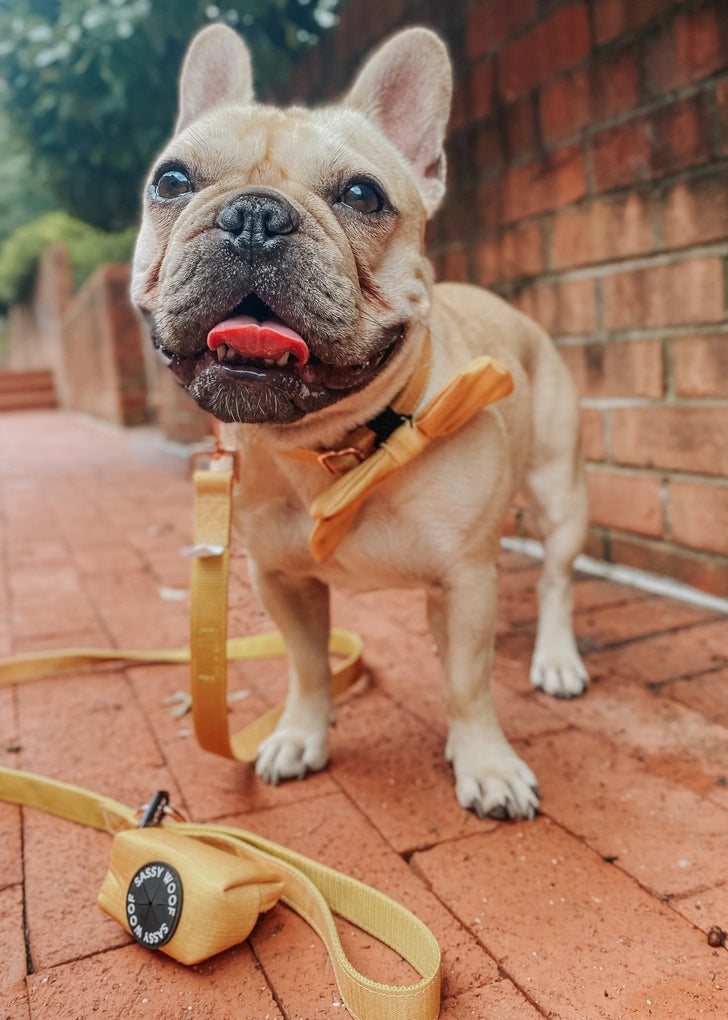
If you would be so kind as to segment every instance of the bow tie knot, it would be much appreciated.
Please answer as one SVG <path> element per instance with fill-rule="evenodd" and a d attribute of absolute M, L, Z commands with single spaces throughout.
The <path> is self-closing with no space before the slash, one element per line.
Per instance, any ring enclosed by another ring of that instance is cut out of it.
<path fill-rule="evenodd" d="M 318 563 L 328 560 L 351 526 L 359 509 L 369 494 L 391 474 L 420 454 L 433 439 L 449 435 L 457 431 L 486 406 L 510 394 L 513 388 L 512 378 L 505 365 L 485 355 L 477 359 L 450 380 L 446 385 L 420 412 L 404 422 L 366 459 L 352 468 L 315 499 L 308 512 L 316 523 L 310 538 L 311 551 Z"/>

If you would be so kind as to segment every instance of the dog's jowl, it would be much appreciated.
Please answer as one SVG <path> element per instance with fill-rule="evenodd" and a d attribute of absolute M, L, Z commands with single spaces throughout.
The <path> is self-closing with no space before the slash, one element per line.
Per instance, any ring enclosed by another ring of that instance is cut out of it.
<path fill-rule="evenodd" d="M 249 53 L 231 29 L 212 25 L 195 36 L 183 65 L 176 132 L 155 163 L 146 186 L 143 221 L 134 261 L 133 298 L 150 322 L 153 340 L 182 386 L 220 421 L 221 441 L 239 452 L 241 471 L 235 494 L 235 523 L 246 545 L 257 592 L 288 645 L 291 681 L 287 705 L 277 729 L 260 747 L 256 771 L 271 783 L 324 768 L 332 709 L 329 692 L 329 584 L 356 589 L 423 588 L 427 595 L 429 620 L 442 663 L 449 734 L 445 752 L 453 767 L 458 801 L 483 817 L 533 817 L 539 801 L 536 777 L 509 745 L 495 717 L 490 690 L 496 616 L 496 563 L 503 517 L 516 490 L 527 491 L 531 518 L 545 545 L 537 641 L 531 669 L 532 683 L 555 696 L 578 696 L 589 682 L 572 635 L 570 571 L 586 530 L 586 500 L 578 447 L 578 407 L 569 375 L 543 330 L 501 300 L 478 287 L 434 282 L 423 248 L 425 224 L 443 198 L 446 171 L 443 144 L 451 97 L 451 67 L 442 41 L 424 28 L 400 32 L 373 54 L 340 105 L 282 110 L 254 102 Z"/>

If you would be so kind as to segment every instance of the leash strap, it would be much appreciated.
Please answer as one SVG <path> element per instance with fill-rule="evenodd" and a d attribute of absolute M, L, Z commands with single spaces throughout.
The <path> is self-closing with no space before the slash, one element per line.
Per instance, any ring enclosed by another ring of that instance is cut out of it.
<path fill-rule="evenodd" d="M 182 822 L 163 822 L 160 827 L 175 833 L 230 848 L 269 870 L 273 867 L 285 882 L 281 899 L 307 921 L 321 937 L 330 955 L 337 983 L 348 1010 L 356 1020 L 435 1020 L 440 1012 L 440 950 L 428 928 L 408 910 L 380 892 L 352 878 L 250 832 L 228 826 Z M 79 787 L 23 772 L 0 767 L 0 799 L 17 804 L 39 808 L 57 816 L 113 834 L 138 827 L 137 813 L 124 804 Z M 378 983 L 357 971 L 342 948 L 332 911 L 392 948 L 416 970 L 421 980 L 411 985 L 395 986 Z"/>
<path fill-rule="evenodd" d="M 231 652 L 241 649 L 260 658 L 286 654 L 280 634 L 262 635 L 228 642 L 226 632 L 232 493 L 234 473 L 231 455 L 223 455 L 213 459 L 210 469 L 194 472 L 195 514 L 191 598 L 191 688 L 194 726 L 198 742 L 204 749 L 241 762 L 254 762 L 260 742 L 272 732 L 286 705 L 281 704 L 267 712 L 237 734 L 230 736 L 227 715 L 226 664 Z M 346 657 L 332 671 L 331 696 L 336 697 L 353 684 L 361 673 L 361 641 L 357 634 L 334 629 L 330 636 L 330 653 Z"/>
<path fill-rule="evenodd" d="M 190 648 L 149 650 L 80 648 L 42 653 L 35 653 L 0 659 L 0 687 L 105 662 L 190 663 L 193 722 L 198 741 L 205 750 L 245 763 L 254 762 L 260 742 L 272 732 L 285 707 L 285 702 L 272 708 L 236 734 L 230 736 L 227 712 L 227 662 L 285 656 L 286 650 L 281 635 L 275 632 L 227 639 L 227 605 L 232 490 L 234 475 L 231 454 L 213 457 L 210 469 L 194 471 L 195 505 L 194 544 L 186 551 L 192 558 Z M 332 697 L 339 696 L 361 676 L 362 641 L 356 633 L 334 628 L 330 635 L 329 649 L 332 655 L 343 657 L 332 669 Z"/>

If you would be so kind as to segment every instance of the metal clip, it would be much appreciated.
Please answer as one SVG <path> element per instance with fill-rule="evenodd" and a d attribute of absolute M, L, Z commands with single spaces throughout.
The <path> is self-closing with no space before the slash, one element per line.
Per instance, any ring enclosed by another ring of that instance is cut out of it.
<path fill-rule="evenodd" d="M 337 457 L 352 456 L 361 464 L 366 458 L 365 452 L 356 447 L 343 448 L 345 449 L 324 451 L 318 455 L 318 461 L 321 466 L 325 468 L 336 477 L 340 477 L 347 472 L 348 468 L 339 468 L 336 464 L 331 462 Z"/>
<path fill-rule="evenodd" d="M 182 547 L 180 551 L 182 556 L 189 558 L 214 558 L 223 555 L 226 547 L 223 545 L 207 543 Z"/>
<path fill-rule="evenodd" d="M 238 476 L 238 459 L 236 451 L 218 447 L 216 451 L 200 450 L 193 452 L 190 459 L 193 473 L 198 470 L 217 471 L 231 470 L 236 480 Z"/>
<path fill-rule="evenodd" d="M 143 828 L 160 825 L 165 816 L 170 816 L 177 821 L 185 821 L 184 816 L 169 805 L 169 794 L 165 791 L 157 791 L 149 802 L 137 811 L 137 816 L 139 820 L 139 828 Z"/>

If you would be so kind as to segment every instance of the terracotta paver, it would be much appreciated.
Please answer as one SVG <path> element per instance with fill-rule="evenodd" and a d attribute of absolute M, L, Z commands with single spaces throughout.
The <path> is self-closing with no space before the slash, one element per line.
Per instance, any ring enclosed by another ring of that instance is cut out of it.
<path fill-rule="evenodd" d="M 494 691 L 504 730 L 538 775 L 544 799 L 535 822 L 480 821 L 458 807 L 443 752 L 445 728 L 440 679 L 421 595 L 403 592 L 334 596 L 333 620 L 363 634 L 367 676 L 339 705 L 329 769 L 302 782 L 268 788 L 249 768 L 212 756 L 196 745 L 189 716 L 174 717 L 167 699 L 187 686 L 186 667 L 165 665 L 111 666 L 0 690 L 0 763 L 79 783 L 131 804 L 143 803 L 158 788 L 170 789 L 175 804 L 197 821 L 227 821 L 293 847 L 381 889 L 409 907 L 429 925 L 443 949 L 443 1020 L 636 1019 L 685 1020 L 728 1016 L 728 954 L 706 940 L 711 927 L 728 928 L 728 617 L 599 579 L 578 577 L 575 594 L 576 631 L 594 682 L 584 699 L 555 701 L 529 687 L 528 664 L 535 628 L 537 564 L 519 554 L 503 553 Z M 188 565 L 178 552 L 189 541 L 192 499 L 187 456 L 166 446 L 152 430 L 121 431 L 61 412 L 0 415 L 0 654 L 84 644 L 156 648 L 187 643 Z M 109 837 L 39 813 L 0 803 L 0 1020 L 172 1020 L 190 1018 L 265 1020 L 339 1020 L 345 1015 L 325 950 L 313 930 L 283 905 L 263 917 L 247 942 L 192 969 L 140 948 L 94 904 L 108 861 Z M 230 710 L 231 727 L 239 729 L 284 695 L 286 666 L 280 661 L 231 666 L 229 686 L 240 694 Z M 381 981 L 408 982 L 409 966 L 360 930 L 341 922 L 341 937 L 356 966 Z M 248 585 L 243 551 L 234 547 L 229 630 L 235 635 L 270 628 Z"/>

